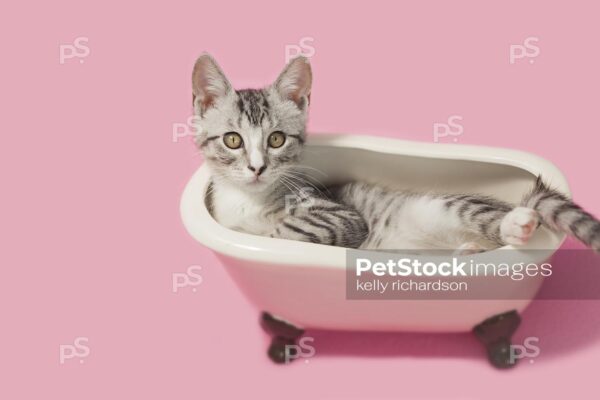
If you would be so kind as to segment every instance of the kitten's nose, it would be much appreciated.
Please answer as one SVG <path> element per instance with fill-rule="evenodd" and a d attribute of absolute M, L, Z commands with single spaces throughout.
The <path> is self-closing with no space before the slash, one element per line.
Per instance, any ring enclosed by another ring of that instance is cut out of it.
<path fill-rule="evenodd" d="M 261 166 L 257 171 L 256 168 L 250 165 L 248 165 L 248 169 L 249 169 L 254 172 L 256 176 L 260 176 L 264 171 L 267 168 L 266 165 Z"/>

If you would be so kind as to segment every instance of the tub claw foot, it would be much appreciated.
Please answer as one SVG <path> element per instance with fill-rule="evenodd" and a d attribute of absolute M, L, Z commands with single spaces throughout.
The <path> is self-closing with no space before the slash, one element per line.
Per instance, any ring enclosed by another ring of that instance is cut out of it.
<path fill-rule="evenodd" d="M 284 321 L 279 320 L 275 318 L 269 313 L 263 312 L 260 321 L 263 330 L 269 334 L 272 338 L 267 354 L 272 361 L 278 364 L 288 363 L 297 357 L 298 349 L 296 345 L 296 341 L 304 332 L 304 331 Z"/>
<path fill-rule="evenodd" d="M 510 340 L 513 334 L 519 326 L 521 319 L 515 310 L 506 313 L 497 315 L 487 319 L 473 328 L 474 335 L 483 343 L 486 348 L 490 363 L 497 368 L 502 369 L 511 368 L 515 366 L 517 360 L 512 357 L 511 352 L 511 344 Z"/>
<path fill-rule="evenodd" d="M 295 341 L 291 339 L 280 337 L 274 337 L 272 340 L 267 353 L 269 357 L 274 363 L 281 364 L 286 364 L 290 362 L 295 359 L 297 350 L 295 345 Z"/>

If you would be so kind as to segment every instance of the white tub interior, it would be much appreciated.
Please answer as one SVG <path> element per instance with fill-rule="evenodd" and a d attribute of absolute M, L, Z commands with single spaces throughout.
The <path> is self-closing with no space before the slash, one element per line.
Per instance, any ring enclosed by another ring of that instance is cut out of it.
<path fill-rule="evenodd" d="M 324 173 L 308 170 L 301 170 L 311 174 L 313 178 L 321 182 L 362 181 L 384 184 L 389 187 L 417 191 L 428 191 L 450 193 L 479 193 L 489 195 L 513 203 L 518 203 L 522 197 L 531 187 L 536 178 L 535 174 L 521 168 L 505 164 L 500 164 L 490 161 L 478 161 L 454 159 L 447 159 L 401 154 L 393 154 L 363 149 L 315 145 L 308 147 L 304 157 L 303 163 Z"/>

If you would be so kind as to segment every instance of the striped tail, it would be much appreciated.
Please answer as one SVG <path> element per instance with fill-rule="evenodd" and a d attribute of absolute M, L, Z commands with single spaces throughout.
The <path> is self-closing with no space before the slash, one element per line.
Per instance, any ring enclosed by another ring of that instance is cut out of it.
<path fill-rule="evenodd" d="M 545 184 L 539 175 L 534 187 L 523 199 L 521 205 L 536 210 L 541 217 L 542 223 L 554 231 L 566 233 L 573 236 L 597 252 L 600 252 L 600 221 L 573 202 L 563 194 L 555 190 L 550 188 Z"/>

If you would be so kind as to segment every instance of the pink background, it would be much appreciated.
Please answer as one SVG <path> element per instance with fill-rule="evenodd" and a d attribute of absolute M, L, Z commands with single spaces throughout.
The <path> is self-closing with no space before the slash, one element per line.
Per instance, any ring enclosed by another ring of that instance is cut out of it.
<path fill-rule="evenodd" d="M 268 340 L 257 325 L 257 310 L 247 303 L 212 253 L 190 238 L 179 220 L 178 203 L 183 187 L 201 161 L 189 139 L 172 142 L 173 123 L 184 123 L 191 110 L 190 72 L 195 58 L 204 50 L 212 52 L 237 88 L 265 84 L 274 79 L 285 62 L 285 45 L 295 45 L 304 37 L 312 37 L 314 78 L 310 130 L 358 133 L 432 142 L 432 125 L 456 114 L 463 117 L 460 143 L 509 147 L 534 152 L 553 161 L 566 173 L 577 201 L 598 215 L 598 98 L 600 78 L 598 7 L 591 2 L 498 2 L 494 6 L 470 2 L 367 2 L 359 6 L 346 2 L 307 1 L 290 3 L 249 1 L 242 5 L 220 1 L 97 5 L 60 1 L 2 6 L 2 147 L 1 168 L 2 284 L 1 373 L 0 398 L 106 399 L 111 398 L 209 399 L 228 398 L 392 399 L 597 398 L 600 351 L 600 314 L 596 302 L 538 302 L 527 311 L 516 339 L 539 336 L 540 357 L 505 373 L 488 367 L 481 346 L 469 335 L 313 333 L 316 357 L 284 367 L 271 365 L 264 354 Z M 201 265 L 203 281 L 196 291 L 171 292 L 172 272 L 184 272 L 189 265 Z M 59 344 L 72 344 L 76 337 L 89 337 L 90 356 L 59 363 Z M 528 37 L 539 37 L 540 56 L 509 63 L 509 45 L 522 43 Z M 78 37 L 88 37 L 89 57 L 59 63 L 59 45 L 72 43 Z"/>

